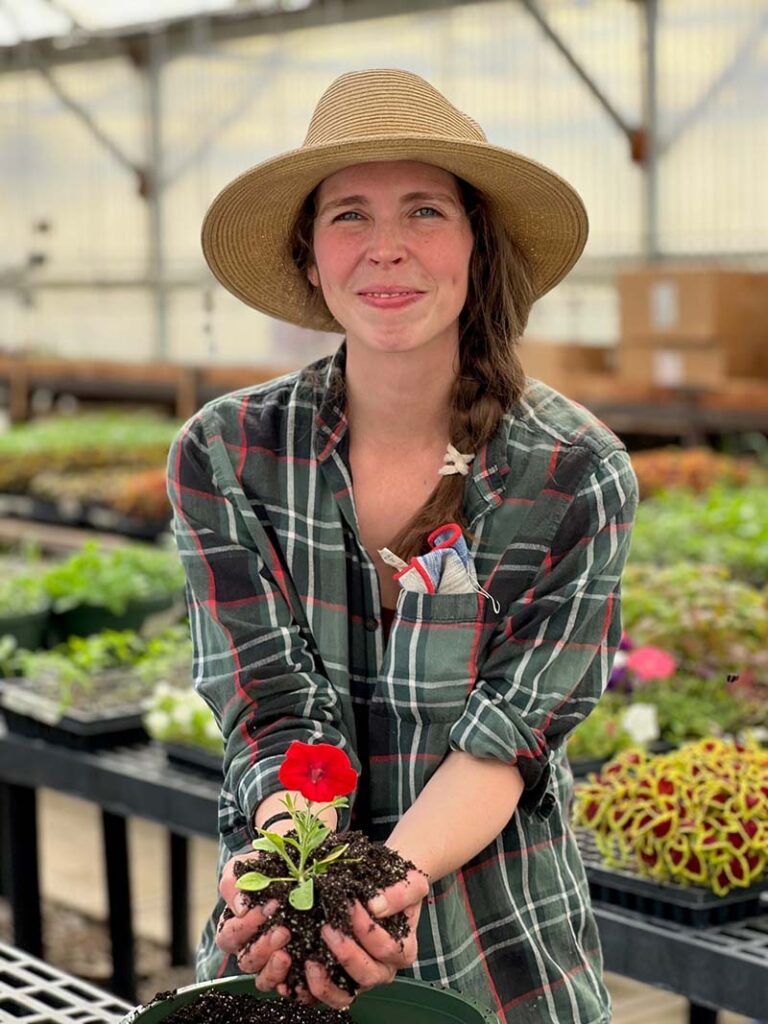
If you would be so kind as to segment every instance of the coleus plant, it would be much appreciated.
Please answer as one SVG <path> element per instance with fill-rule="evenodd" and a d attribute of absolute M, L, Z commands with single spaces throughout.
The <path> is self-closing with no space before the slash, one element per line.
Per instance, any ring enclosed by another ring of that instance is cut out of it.
<path fill-rule="evenodd" d="M 238 889 L 255 892 L 265 890 L 274 882 L 293 882 L 287 898 L 296 910 L 311 910 L 314 903 L 314 884 L 317 877 L 326 873 L 333 863 L 352 862 L 343 857 L 349 847 L 348 843 L 339 844 L 323 857 L 312 857 L 332 831 L 319 817 L 325 809 L 347 807 L 347 794 L 353 791 L 357 783 L 357 774 L 345 752 L 329 744 L 306 744 L 294 740 L 289 747 L 277 776 L 285 789 L 300 792 L 307 802 L 306 808 L 299 808 L 289 792 L 282 802 L 293 821 L 293 829 L 285 836 L 258 828 L 259 837 L 252 841 L 253 850 L 276 853 L 285 861 L 287 876 L 274 878 L 253 870 L 244 874 L 236 882 Z M 313 811 L 314 802 L 321 804 Z"/>
<path fill-rule="evenodd" d="M 721 897 L 736 887 L 747 887 L 764 874 L 768 865 L 768 752 L 752 739 L 743 743 L 709 738 L 654 758 L 639 750 L 624 751 L 575 790 L 574 824 L 590 828 L 606 864 L 622 867 L 630 863 L 639 873 L 658 880 L 705 886 Z"/>

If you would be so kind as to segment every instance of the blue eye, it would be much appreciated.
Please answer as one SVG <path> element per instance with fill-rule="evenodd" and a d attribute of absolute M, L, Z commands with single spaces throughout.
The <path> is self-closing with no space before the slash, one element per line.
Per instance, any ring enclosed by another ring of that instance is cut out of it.
<path fill-rule="evenodd" d="M 416 209 L 415 214 L 417 215 L 422 214 L 426 212 L 428 215 L 441 216 L 440 212 L 434 208 L 426 206 Z"/>
<path fill-rule="evenodd" d="M 338 215 L 334 219 L 334 221 L 343 221 L 349 218 L 358 218 L 361 216 L 355 211 L 346 211 Z"/>

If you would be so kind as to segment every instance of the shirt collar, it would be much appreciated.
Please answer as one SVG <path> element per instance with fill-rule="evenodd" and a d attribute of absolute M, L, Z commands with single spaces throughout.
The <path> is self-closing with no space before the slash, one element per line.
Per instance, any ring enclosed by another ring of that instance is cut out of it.
<path fill-rule="evenodd" d="M 348 420 L 345 413 L 345 390 L 346 340 L 344 340 L 332 357 L 327 359 L 324 371 L 322 361 L 318 367 L 320 382 L 320 386 L 315 395 L 315 427 L 314 448 L 317 461 L 321 464 L 329 458 L 348 430 Z"/>

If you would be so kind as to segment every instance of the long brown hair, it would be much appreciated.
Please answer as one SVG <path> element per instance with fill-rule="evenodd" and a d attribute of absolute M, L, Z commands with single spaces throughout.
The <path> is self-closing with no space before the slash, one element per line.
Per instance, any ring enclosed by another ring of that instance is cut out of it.
<path fill-rule="evenodd" d="M 459 366 L 451 398 L 450 441 L 461 452 L 478 452 L 498 431 L 505 412 L 522 396 L 526 380 L 516 348 L 525 329 L 535 294 L 529 261 L 498 220 L 484 194 L 457 177 L 460 194 L 475 238 L 470 262 L 467 300 L 459 318 Z M 430 497 L 387 546 L 405 560 L 427 551 L 427 536 L 440 524 L 456 521 L 465 531 L 468 525 L 463 513 L 465 478 L 459 474 L 440 477 Z M 327 310 L 320 288 L 312 287 L 305 275 L 314 258 L 312 246 L 316 190 L 306 200 L 295 225 L 292 240 L 293 259 L 307 283 L 307 306 Z"/>

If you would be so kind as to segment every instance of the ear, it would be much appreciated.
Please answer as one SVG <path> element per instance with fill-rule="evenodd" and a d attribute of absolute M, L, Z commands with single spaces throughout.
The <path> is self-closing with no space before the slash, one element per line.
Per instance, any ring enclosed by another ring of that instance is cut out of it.
<path fill-rule="evenodd" d="M 319 275 L 317 269 L 316 264 L 313 262 L 308 265 L 306 273 L 309 281 L 315 288 L 319 287 L 320 283 Z"/>

